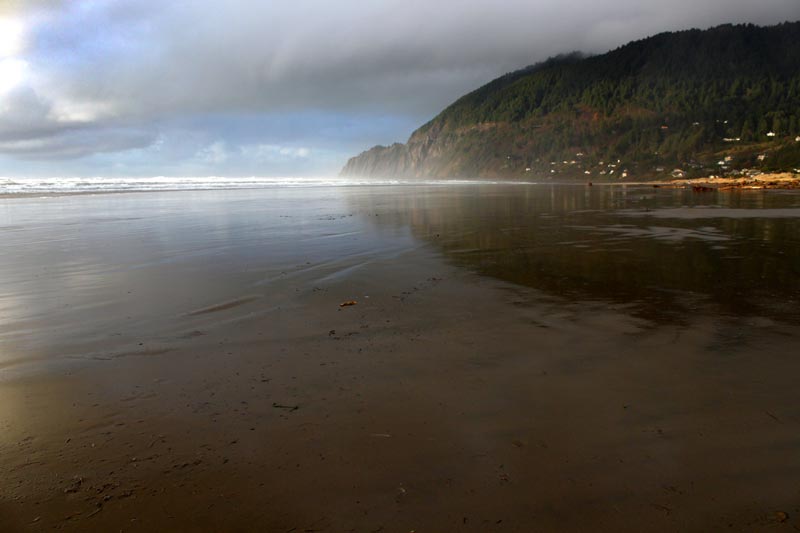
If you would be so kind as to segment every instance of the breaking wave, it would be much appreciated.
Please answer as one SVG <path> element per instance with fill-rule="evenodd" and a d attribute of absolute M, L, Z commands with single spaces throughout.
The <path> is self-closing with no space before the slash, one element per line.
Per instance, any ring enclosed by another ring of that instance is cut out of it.
<path fill-rule="evenodd" d="M 327 177 L 323 178 L 303 177 L 159 177 L 134 178 L 97 177 L 87 178 L 0 178 L 0 195 L 9 195 L 51 193 L 63 194 L 68 193 L 120 192 L 133 191 L 204 190 L 239 189 L 253 189 L 283 187 L 334 187 L 372 185 L 439 185 L 505 183 L 500 181 L 472 180 L 434 180 L 349 178 Z"/>

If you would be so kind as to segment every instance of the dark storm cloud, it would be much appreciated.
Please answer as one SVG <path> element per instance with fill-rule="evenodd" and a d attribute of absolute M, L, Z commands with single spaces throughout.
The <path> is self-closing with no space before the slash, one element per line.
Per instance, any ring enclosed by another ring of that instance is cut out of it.
<path fill-rule="evenodd" d="M 78 69 L 92 75 L 67 81 L 77 95 L 96 95 L 99 90 L 120 100 L 116 103 L 128 112 L 190 110 L 292 108 L 388 107 L 403 112 L 432 112 L 461 92 L 494 76 L 562 52 L 576 50 L 600 52 L 630 40 L 661 31 L 733 21 L 772 23 L 799 15 L 797 0 L 727 0 L 685 1 L 579 0 L 543 1 L 497 0 L 342 2 L 307 0 L 300 2 L 260 2 L 229 0 L 223 3 L 206 1 L 154 3 L 151 10 L 142 9 L 143 2 L 115 2 L 103 12 L 90 12 L 101 29 L 93 38 L 85 38 L 85 24 L 71 25 L 72 43 L 94 41 L 94 49 L 84 49 L 85 58 L 93 62 Z"/>
<path fill-rule="evenodd" d="M 122 0 L 103 2 L 37 2 L 24 55 L 35 75 L 31 77 L 31 113 L 39 117 L 26 132 L 23 122 L 0 112 L 0 137 L 16 132 L 20 139 L 36 138 L 36 131 L 71 124 L 66 130 L 100 131 L 109 123 L 108 134 L 116 141 L 99 145 L 98 151 L 137 146 L 153 132 L 133 139 L 119 125 L 133 120 L 141 132 L 170 117 L 188 117 L 196 114 L 259 113 L 263 116 L 313 113 L 364 116 L 375 114 L 404 117 L 410 121 L 424 121 L 461 94 L 499 75 L 565 51 L 602 52 L 636 38 L 664 31 L 734 22 L 772 23 L 799 18 L 798 0 L 676 0 L 670 3 L 651 0 L 449 0 L 319 1 L 176 0 L 171 2 Z M 220 124 L 211 136 L 226 140 L 235 128 Z M 16 2 L 16 11 L 24 16 L 23 2 Z M 398 132 L 398 141 L 409 132 Z"/>

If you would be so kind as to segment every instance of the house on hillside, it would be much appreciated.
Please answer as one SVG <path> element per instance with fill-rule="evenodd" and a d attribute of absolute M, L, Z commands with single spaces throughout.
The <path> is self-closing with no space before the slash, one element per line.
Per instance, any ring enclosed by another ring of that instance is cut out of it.
<path fill-rule="evenodd" d="M 676 179 L 681 179 L 686 177 L 686 172 L 681 169 L 674 169 L 671 174 L 672 177 Z"/>

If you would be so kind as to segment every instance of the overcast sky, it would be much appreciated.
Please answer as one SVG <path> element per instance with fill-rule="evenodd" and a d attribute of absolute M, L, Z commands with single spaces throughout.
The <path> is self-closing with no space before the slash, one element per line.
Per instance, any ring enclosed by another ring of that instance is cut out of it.
<path fill-rule="evenodd" d="M 800 19 L 799 0 L 337 0 L 0 0 L 0 176 L 324 175 L 337 173 L 348 157 L 373 145 L 405 140 L 411 132 L 460 95 L 504 73 L 567 51 L 603 52 L 632 40 L 663 31 L 738 22 L 767 24 Z"/>

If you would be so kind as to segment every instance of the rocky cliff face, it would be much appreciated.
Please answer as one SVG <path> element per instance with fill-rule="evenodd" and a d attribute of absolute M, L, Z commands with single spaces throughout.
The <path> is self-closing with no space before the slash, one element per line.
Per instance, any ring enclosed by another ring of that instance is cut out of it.
<path fill-rule="evenodd" d="M 405 177 L 414 175 L 409 163 L 406 146 L 398 142 L 388 147 L 384 146 L 376 146 L 349 160 L 340 173 L 341 176 L 350 177 L 372 176 L 377 177 Z"/>
<path fill-rule="evenodd" d="M 390 146 L 377 146 L 357 156 L 350 159 L 341 172 L 342 176 L 404 177 L 441 177 L 437 168 L 437 161 L 447 150 L 446 144 L 439 139 L 440 127 L 434 126 L 425 131 L 424 127 L 413 134 L 406 144 L 396 143 Z"/>

